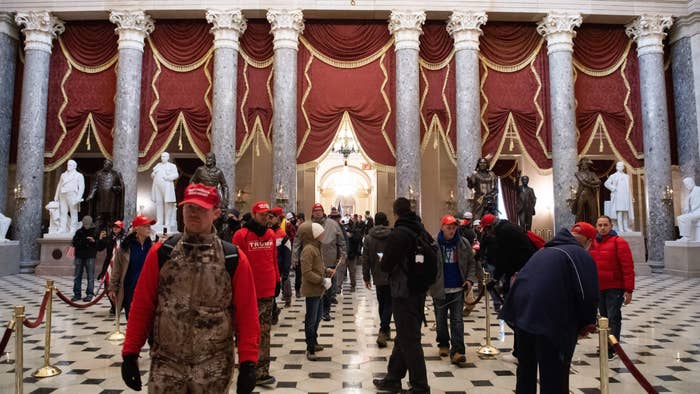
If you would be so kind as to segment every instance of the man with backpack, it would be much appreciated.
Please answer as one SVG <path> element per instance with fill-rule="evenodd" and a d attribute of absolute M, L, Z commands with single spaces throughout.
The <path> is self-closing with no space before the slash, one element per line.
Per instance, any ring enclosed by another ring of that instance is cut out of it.
<path fill-rule="evenodd" d="M 394 229 L 388 237 L 380 268 L 389 275 L 396 334 L 393 350 L 387 366 L 386 378 L 373 380 L 373 384 L 380 390 L 395 393 L 402 392 L 401 381 L 408 371 L 411 388 L 407 393 L 430 393 L 425 362 L 421 341 L 421 324 L 424 320 L 424 309 L 426 292 L 435 281 L 437 269 L 437 245 L 425 229 L 420 219 L 412 210 L 408 199 L 400 197 L 393 204 L 393 211 L 396 219 Z"/>
<path fill-rule="evenodd" d="M 148 390 L 153 393 L 193 392 L 226 393 L 233 373 L 234 365 L 234 345 L 238 347 L 238 361 L 240 365 L 237 383 L 237 393 L 251 393 L 255 385 L 255 363 L 258 357 L 258 344 L 260 333 L 254 278 L 247 257 L 232 245 L 219 239 L 213 226 L 214 221 L 220 214 L 218 190 L 201 184 L 191 184 L 186 188 L 184 199 L 180 204 L 183 208 L 184 232 L 152 247 L 148 254 L 136 287 L 122 352 L 123 361 L 121 369 L 124 382 L 133 390 L 141 391 L 141 376 L 138 365 L 139 354 L 152 328 L 153 340 Z"/>

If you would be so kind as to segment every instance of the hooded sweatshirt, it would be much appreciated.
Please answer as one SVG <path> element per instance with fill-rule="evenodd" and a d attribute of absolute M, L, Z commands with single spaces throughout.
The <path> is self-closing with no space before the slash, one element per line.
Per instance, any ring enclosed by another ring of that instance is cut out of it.
<path fill-rule="evenodd" d="M 392 297 L 397 298 L 407 298 L 412 295 L 418 295 L 411 292 L 408 287 L 408 279 L 402 267 L 406 265 L 409 258 L 415 257 L 416 245 L 416 236 L 425 229 L 420 219 L 413 211 L 398 218 L 395 223 L 395 228 L 387 238 L 387 243 L 381 265 L 381 270 L 388 273 Z M 416 235 L 412 235 L 406 231 L 397 230 L 398 227 L 404 227 Z"/>
<path fill-rule="evenodd" d="M 376 286 L 385 286 L 389 284 L 388 278 L 388 274 L 380 269 L 381 261 L 380 256 L 384 251 L 386 247 L 388 237 L 392 230 L 390 227 L 383 225 L 378 225 L 371 228 L 364 240 L 364 245 L 362 251 L 361 260 L 363 272 L 363 278 L 365 282 L 370 283 L 370 276 Z"/>
<path fill-rule="evenodd" d="M 325 291 L 323 284 L 325 269 L 323 262 L 322 262 L 320 249 L 321 243 L 313 237 L 311 222 L 306 222 L 299 227 L 296 235 L 304 245 L 300 256 L 302 280 L 301 289 L 301 294 L 306 297 L 320 297 Z"/>

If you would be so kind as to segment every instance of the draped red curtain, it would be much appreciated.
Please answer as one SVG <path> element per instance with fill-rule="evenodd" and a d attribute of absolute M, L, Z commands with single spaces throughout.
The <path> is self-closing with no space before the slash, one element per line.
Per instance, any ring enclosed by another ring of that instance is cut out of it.
<path fill-rule="evenodd" d="M 504 207 L 499 207 L 499 210 L 506 213 L 510 222 L 517 224 L 517 183 L 518 167 L 515 160 L 505 160 L 501 159 L 495 163 L 492 169 L 499 178 L 501 187 L 501 195 L 503 199 Z"/>
<path fill-rule="evenodd" d="M 297 163 L 306 163 L 319 158 L 329 147 L 339 127 L 343 115 L 347 112 L 360 145 L 371 160 L 383 165 L 394 165 L 394 121 L 393 108 L 395 87 L 394 70 L 394 55 L 391 47 L 391 38 L 385 23 L 368 22 L 358 23 L 334 23 L 309 21 L 306 25 L 299 50 L 298 61 L 298 98 L 299 112 L 297 118 Z"/>

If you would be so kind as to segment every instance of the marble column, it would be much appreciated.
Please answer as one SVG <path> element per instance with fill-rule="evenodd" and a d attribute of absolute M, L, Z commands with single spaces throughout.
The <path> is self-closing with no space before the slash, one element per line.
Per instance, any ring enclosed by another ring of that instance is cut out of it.
<path fill-rule="evenodd" d="M 0 212 L 7 214 L 7 202 L 8 180 L 10 148 L 13 107 L 17 51 L 18 47 L 19 35 L 12 14 L 4 12 L 0 12 Z"/>
<path fill-rule="evenodd" d="M 573 67 L 572 61 L 574 29 L 582 24 L 582 17 L 577 14 L 567 14 L 551 13 L 542 19 L 538 24 L 537 31 L 546 38 L 547 43 L 549 66 L 550 92 L 550 109 L 552 141 L 554 223 L 555 231 L 563 227 L 569 227 L 575 223 L 575 217 L 566 200 L 569 196 L 570 187 L 576 187 L 577 183 L 575 177 L 578 159 L 576 117 L 575 117 Z"/>
<path fill-rule="evenodd" d="M 453 37 L 455 44 L 456 112 L 457 152 L 457 210 L 460 215 L 469 209 L 470 190 L 467 184 L 467 178 L 475 169 L 477 162 L 481 155 L 480 91 L 479 68 L 479 38 L 482 33 L 481 26 L 487 22 L 487 15 L 483 12 L 453 12 L 449 19 L 447 26 L 448 33 Z"/>
<path fill-rule="evenodd" d="M 141 11 L 111 11 L 110 16 L 110 21 L 117 25 L 116 32 L 119 36 L 118 45 L 118 57 L 114 131 L 113 158 L 114 169 L 121 173 L 124 181 L 124 223 L 129 223 L 136 214 L 137 196 L 137 184 L 139 149 L 139 136 L 141 89 L 142 65 L 145 37 L 154 30 L 154 25 L 150 16 Z"/>
<path fill-rule="evenodd" d="M 665 241 L 673 239 L 674 229 L 673 209 L 665 204 L 661 200 L 665 186 L 672 186 L 670 145 L 663 52 L 663 40 L 667 34 L 663 32 L 672 25 L 672 18 L 668 16 L 649 16 L 645 14 L 626 26 L 626 32 L 637 44 L 637 52 L 639 63 L 645 169 L 645 182 L 647 202 L 647 240 L 648 262 L 654 272 L 662 270 L 664 265 L 663 258 Z"/>
<path fill-rule="evenodd" d="M 296 166 L 297 139 L 297 66 L 298 38 L 304 29 L 303 15 L 301 10 L 268 10 L 267 19 L 271 26 L 271 34 L 273 34 L 274 59 L 273 72 L 274 76 L 273 129 L 273 164 L 273 186 L 270 204 L 274 204 L 280 190 L 287 200 L 284 210 L 296 210 L 297 181 Z"/>
<path fill-rule="evenodd" d="M 16 184 L 22 187 L 22 200 L 18 201 L 14 222 L 16 226 L 15 233 L 20 243 L 20 272 L 25 273 L 32 273 L 39 259 L 39 246 L 35 239 L 41 237 L 41 219 L 44 208 L 42 203 L 44 171 L 44 155 L 50 59 L 53 39 L 64 31 L 64 23 L 49 12 L 17 12 L 15 19 L 25 36 L 25 60 L 22 85 L 17 160 Z"/>
<path fill-rule="evenodd" d="M 208 10 L 206 14 L 207 21 L 213 25 L 211 31 L 214 35 L 214 68 L 212 130 L 211 151 L 215 153 L 217 160 L 217 165 L 222 171 L 229 189 L 228 202 L 228 207 L 232 208 L 234 203 L 236 190 L 235 183 L 236 143 L 236 113 L 237 71 L 238 59 L 239 39 L 246 28 L 246 21 L 240 10 Z"/>
<path fill-rule="evenodd" d="M 420 212 L 421 170 L 420 136 L 419 73 L 419 51 L 420 43 L 419 39 L 426 16 L 423 11 L 391 11 L 388 27 L 395 40 L 396 74 L 396 197 L 405 197 L 410 198 L 411 189 L 417 204 L 416 208 Z"/>
<path fill-rule="evenodd" d="M 676 129 L 679 143 L 677 147 L 679 163 L 681 169 L 682 177 L 692 177 L 700 183 L 700 27 L 700 13 L 696 13 L 676 20 L 670 37 L 671 53 L 671 65 L 672 71 Z"/>

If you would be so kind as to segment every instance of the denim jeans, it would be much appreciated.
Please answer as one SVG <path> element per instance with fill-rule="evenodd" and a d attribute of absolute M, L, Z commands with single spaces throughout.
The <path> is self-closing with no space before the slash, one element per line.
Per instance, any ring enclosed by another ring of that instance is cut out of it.
<path fill-rule="evenodd" d="M 318 344 L 317 339 L 317 334 L 320 321 L 323 310 L 321 299 L 321 297 L 306 297 L 305 300 L 306 305 L 305 324 L 305 339 L 307 350 L 311 353 L 315 353 L 315 346 Z"/>
<path fill-rule="evenodd" d="M 391 289 L 389 285 L 385 285 L 381 286 L 376 286 L 376 295 L 378 303 L 378 309 L 380 320 L 380 331 L 389 334 L 390 332 L 390 324 L 392 316 L 392 304 Z"/>
<path fill-rule="evenodd" d="M 94 296 L 94 278 L 95 258 L 80 258 L 76 257 L 74 260 L 74 280 L 73 293 L 75 298 L 81 298 L 81 289 L 83 273 L 84 269 L 87 273 L 87 280 L 88 282 L 86 290 L 86 296 Z"/>
<path fill-rule="evenodd" d="M 124 284 L 122 306 L 125 312 L 125 316 L 127 321 L 128 321 L 131 303 L 132 303 L 134 293 L 136 285 L 136 283 L 131 283 L 125 282 Z"/>
<path fill-rule="evenodd" d="M 600 292 L 599 305 L 599 312 L 602 317 L 607 317 L 609 320 L 610 333 L 620 340 L 621 326 L 621 310 L 624 299 L 624 289 L 608 289 Z"/>
<path fill-rule="evenodd" d="M 439 347 L 450 347 L 451 343 L 450 354 L 453 355 L 457 353 L 465 355 L 464 333 L 463 312 L 464 297 L 462 292 L 445 294 L 445 299 L 440 299 L 434 298 L 433 300 L 435 311 L 437 342 Z M 449 311 L 449 332 L 447 322 L 448 316 Z"/>

